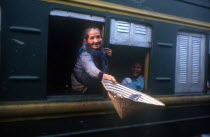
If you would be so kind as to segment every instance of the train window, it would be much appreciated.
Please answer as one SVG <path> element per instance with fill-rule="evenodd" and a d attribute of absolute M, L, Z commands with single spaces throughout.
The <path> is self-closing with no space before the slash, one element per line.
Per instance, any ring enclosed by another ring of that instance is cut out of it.
<path fill-rule="evenodd" d="M 87 93 L 77 92 L 73 91 L 71 87 L 71 75 L 73 71 L 77 58 L 79 54 L 79 49 L 82 45 L 83 41 L 82 35 L 84 30 L 89 27 L 96 27 L 102 30 L 103 34 L 105 18 L 97 16 L 72 12 L 56 10 L 50 11 L 49 23 L 48 58 L 48 79 L 47 77 L 48 85 L 48 95 L 52 96 L 54 95 L 58 96 L 59 95 L 72 95 L 68 97 L 75 95 L 83 96 Z M 100 96 L 103 94 L 102 90 L 100 91 L 94 91 L 89 94 L 94 95 Z"/>
<path fill-rule="evenodd" d="M 148 89 L 147 84 L 148 80 L 149 60 L 149 56 L 151 44 L 151 27 L 136 23 L 123 21 L 114 19 L 111 19 L 110 38 L 110 43 L 113 47 L 113 51 L 114 55 L 113 54 L 112 60 L 111 67 L 110 67 L 113 74 L 117 79 L 120 82 L 125 85 L 135 89 L 139 91 L 145 91 Z M 135 64 L 140 64 L 141 68 L 141 72 L 135 68 L 134 67 L 140 66 Z M 131 83 L 135 83 L 136 83 L 136 81 L 138 81 L 137 85 Z M 130 83 L 132 81 L 134 82 Z M 138 77 L 141 76 L 143 77 Z"/>
<path fill-rule="evenodd" d="M 137 81 L 133 83 L 139 84 L 139 83 L 139 81 L 144 80 L 142 84 L 141 82 L 140 84 L 144 86 L 145 87 L 139 87 L 142 88 L 139 90 L 137 89 L 133 87 L 130 87 L 135 89 L 136 89 L 136 90 L 146 92 L 148 88 L 147 86 L 148 84 L 148 78 L 149 66 L 150 48 L 146 48 L 131 46 L 121 46 L 117 45 L 112 48 L 113 50 L 113 55 L 110 62 L 110 73 L 116 78 L 119 83 L 124 84 L 127 86 L 131 86 L 132 85 L 131 81 Z M 137 69 L 139 65 L 136 65 L 137 63 L 140 64 L 141 68 L 141 70 L 137 70 Z M 132 80 L 128 80 L 127 83 L 122 82 L 127 78 Z M 142 78 L 139 78 L 139 76 L 142 76 Z"/>
<path fill-rule="evenodd" d="M 205 56 L 203 56 L 205 53 L 205 36 L 201 34 L 189 33 L 183 32 L 179 32 L 177 38 L 177 42 L 176 63 L 176 67 L 175 88 L 175 93 L 190 93 L 190 92 L 194 93 L 198 92 L 202 92 L 204 87 L 204 71 L 205 69 L 204 64 L 205 60 Z"/>
<path fill-rule="evenodd" d="M 110 39 L 110 43 L 116 45 L 125 45 L 129 46 L 146 47 L 151 47 L 151 28 L 148 26 L 131 22 L 121 21 L 122 20 L 111 19 L 111 28 Z"/>

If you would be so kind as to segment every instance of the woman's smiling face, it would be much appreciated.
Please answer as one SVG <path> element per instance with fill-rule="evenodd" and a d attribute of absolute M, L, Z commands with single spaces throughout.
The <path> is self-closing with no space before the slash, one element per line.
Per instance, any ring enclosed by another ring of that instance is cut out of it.
<path fill-rule="evenodd" d="M 88 37 L 86 41 L 86 39 L 84 39 L 84 42 L 89 43 L 87 44 L 91 44 L 90 45 L 93 49 L 97 49 L 100 48 L 100 47 L 102 44 L 103 39 L 102 38 L 99 30 L 97 29 L 90 29 L 88 33 Z"/>

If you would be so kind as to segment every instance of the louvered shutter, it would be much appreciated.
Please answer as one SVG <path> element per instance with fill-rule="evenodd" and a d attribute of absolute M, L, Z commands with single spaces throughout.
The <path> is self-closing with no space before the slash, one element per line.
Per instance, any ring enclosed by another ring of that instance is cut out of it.
<path fill-rule="evenodd" d="M 189 40 L 189 36 L 187 35 L 178 35 L 177 44 L 177 57 L 176 62 L 177 60 L 176 71 L 176 83 L 175 81 L 176 92 L 185 91 L 188 89 L 188 85 L 187 81 L 188 75 L 187 76 L 188 67 L 189 49 L 188 51 Z"/>
<path fill-rule="evenodd" d="M 191 45 L 192 49 L 191 60 L 192 60 L 191 67 L 191 87 L 190 85 L 191 92 L 201 92 L 203 91 L 204 83 L 204 78 L 205 68 L 204 64 L 205 60 L 205 46 L 204 41 L 205 43 L 204 35 L 194 35 L 192 36 L 191 37 Z"/>
<path fill-rule="evenodd" d="M 200 75 L 199 76 L 200 72 L 200 69 L 201 55 L 200 51 L 201 53 L 201 38 L 192 37 L 192 62 L 191 66 L 192 70 L 191 74 L 192 78 L 192 83 L 197 83 L 195 84 L 199 83 Z"/>
<path fill-rule="evenodd" d="M 133 30 L 130 36 L 131 38 L 130 37 L 131 41 L 131 45 L 135 46 L 144 47 L 151 47 L 151 31 L 149 27 L 143 25 L 132 23 L 131 26 L 132 26 L 131 29 Z"/>
<path fill-rule="evenodd" d="M 204 81 L 204 56 L 202 56 L 205 52 L 204 40 L 204 36 L 199 34 L 185 33 L 180 33 L 177 38 L 177 47 L 176 68 L 175 87 L 175 91 L 176 93 L 187 92 L 199 92 L 203 91 Z"/>
<path fill-rule="evenodd" d="M 144 47 L 151 47 L 151 31 L 150 27 L 139 24 L 133 23 L 131 22 L 121 21 L 113 19 L 112 18 L 111 23 L 110 44 L 121 45 L 133 46 Z"/>
<path fill-rule="evenodd" d="M 112 20 L 111 25 L 110 41 L 111 44 L 122 45 L 130 45 L 130 28 L 131 24 L 129 22 L 121 21 Z"/>

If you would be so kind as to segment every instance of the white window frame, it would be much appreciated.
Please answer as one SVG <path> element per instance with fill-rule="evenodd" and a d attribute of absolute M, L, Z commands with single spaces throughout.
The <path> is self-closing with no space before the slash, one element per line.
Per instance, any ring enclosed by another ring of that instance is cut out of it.
<path fill-rule="evenodd" d="M 105 18 L 103 17 L 96 16 L 87 14 L 83 14 L 79 13 L 66 11 L 58 10 L 52 10 L 50 13 L 51 16 L 58 16 L 65 17 L 74 18 L 88 20 L 99 22 L 105 22 Z"/>

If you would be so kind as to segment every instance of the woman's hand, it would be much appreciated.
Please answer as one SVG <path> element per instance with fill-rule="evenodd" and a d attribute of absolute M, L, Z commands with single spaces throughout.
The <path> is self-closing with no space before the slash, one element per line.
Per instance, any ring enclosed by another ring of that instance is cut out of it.
<path fill-rule="evenodd" d="M 110 58 L 112 55 L 112 50 L 109 48 L 104 48 L 105 55 L 109 56 Z"/>
<path fill-rule="evenodd" d="M 115 78 L 111 75 L 105 74 L 103 74 L 103 79 L 111 80 L 112 82 L 116 84 L 117 82 Z"/>

